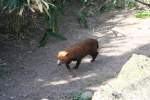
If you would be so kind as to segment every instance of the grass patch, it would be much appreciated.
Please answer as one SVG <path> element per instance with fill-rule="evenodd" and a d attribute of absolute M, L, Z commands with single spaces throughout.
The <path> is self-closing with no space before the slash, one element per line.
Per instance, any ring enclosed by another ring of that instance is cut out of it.
<path fill-rule="evenodd" d="M 135 2 L 128 2 L 127 5 L 128 9 L 132 9 L 138 6 L 137 5 Z"/>
<path fill-rule="evenodd" d="M 82 92 L 80 91 L 81 92 L 76 92 L 72 94 L 72 96 L 73 100 L 81 100 L 81 96 Z"/>
<path fill-rule="evenodd" d="M 91 91 L 83 91 L 85 92 L 81 91 L 79 91 L 72 94 L 72 100 L 91 100 L 93 95 L 93 92 Z"/>
<path fill-rule="evenodd" d="M 150 11 L 146 10 L 142 11 L 140 11 L 135 14 L 135 17 L 138 18 L 144 19 L 148 17 L 150 17 Z"/>

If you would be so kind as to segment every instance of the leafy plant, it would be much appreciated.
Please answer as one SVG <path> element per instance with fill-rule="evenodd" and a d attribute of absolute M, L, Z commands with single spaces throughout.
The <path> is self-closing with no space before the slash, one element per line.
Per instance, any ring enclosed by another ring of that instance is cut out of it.
<path fill-rule="evenodd" d="M 73 95 L 73 100 L 81 100 L 81 96 L 82 92 L 75 92 Z"/>
<path fill-rule="evenodd" d="M 87 18 L 86 13 L 82 12 L 79 12 L 78 15 L 78 21 L 80 25 L 86 28 L 88 28 L 87 19 L 86 20 L 86 16 Z"/>
<path fill-rule="evenodd" d="M 52 30 L 47 30 L 49 31 L 45 32 L 42 38 L 39 43 L 39 47 L 41 47 L 45 46 L 46 42 L 47 44 L 48 38 L 51 37 L 49 36 L 54 37 L 61 40 L 66 40 L 66 38 L 60 34 L 55 32 L 52 32 Z"/>
<path fill-rule="evenodd" d="M 135 14 L 136 19 L 137 18 L 141 18 L 143 19 L 149 17 L 150 17 L 150 11 L 146 10 L 142 11 L 140 11 Z"/>
<path fill-rule="evenodd" d="M 91 100 L 93 95 L 93 92 L 91 91 L 80 92 L 82 91 L 78 92 L 75 92 L 73 95 L 73 100 Z"/>
<path fill-rule="evenodd" d="M 64 11 L 64 6 L 68 1 L 72 2 L 74 0 L 0 0 L 0 7 L 2 12 L 5 12 L 6 15 L 9 16 L 8 21 L 8 25 L 5 26 L 9 28 L 10 28 L 10 32 L 15 33 L 17 33 L 19 38 L 22 34 L 21 35 L 20 31 L 25 30 L 26 27 L 30 27 L 29 24 L 32 25 L 29 23 L 33 22 L 34 18 L 30 16 L 33 16 L 31 15 L 36 13 L 36 16 L 38 16 L 39 12 L 41 17 L 45 19 L 43 19 L 41 20 L 45 22 L 44 25 L 43 25 L 44 27 L 46 22 L 46 30 L 48 30 L 44 33 L 42 38 L 40 42 L 40 46 L 44 46 L 46 44 L 46 40 L 47 42 L 49 36 L 52 36 L 62 40 L 63 39 L 65 39 L 65 37 L 64 37 L 58 33 L 59 31 L 59 19 L 60 15 L 62 15 Z M 98 6 L 100 5 L 97 3 L 102 3 L 102 4 L 106 2 L 106 0 L 85 0 L 80 0 L 81 6 L 82 4 L 81 8 L 77 14 L 79 23 L 83 26 L 87 28 L 88 27 L 87 22 L 87 16 L 90 15 L 85 12 L 92 14 L 94 13 L 91 11 L 95 11 L 95 4 L 97 9 L 101 8 L 102 7 L 97 7 Z M 112 2 L 106 6 L 104 7 L 108 9 L 109 9 L 114 6 L 116 0 L 109 0 Z M 91 9 L 90 10 L 86 8 L 90 8 L 91 7 Z M 92 9 L 93 6 L 94 9 Z M 98 1 L 96 2 L 94 1 Z"/>
<path fill-rule="evenodd" d="M 116 4 L 116 0 L 112 0 L 109 2 L 104 6 L 106 11 L 110 10 L 114 8 L 115 8 Z"/>
<path fill-rule="evenodd" d="M 48 31 L 45 33 L 44 33 L 43 37 L 40 42 L 43 46 L 50 35 L 51 36 L 52 36 L 59 39 L 65 38 L 62 35 L 58 34 L 58 16 L 63 10 L 63 6 L 66 1 L 67 0 L 1 0 L 0 3 L 2 7 L 4 12 L 9 14 L 9 21 L 7 22 L 12 22 L 8 24 L 8 28 L 11 29 L 10 31 L 18 34 L 19 38 L 21 36 L 20 31 L 22 31 L 24 27 L 22 24 L 25 20 L 29 20 L 27 18 L 33 13 L 38 12 L 39 12 L 44 16 Z M 30 13 L 31 11 L 32 13 Z M 43 42 L 44 40 L 45 42 Z"/>
<path fill-rule="evenodd" d="M 80 0 L 81 3 L 84 4 L 88 3 L 90 0 Z"/>
<path fill-rule="evenodd" d="M 130 9 L 134 8 L 138 5 L 137 4 L 134 0 L 128 0 L 127 2 L 126 0 L 127 7 Z"/>

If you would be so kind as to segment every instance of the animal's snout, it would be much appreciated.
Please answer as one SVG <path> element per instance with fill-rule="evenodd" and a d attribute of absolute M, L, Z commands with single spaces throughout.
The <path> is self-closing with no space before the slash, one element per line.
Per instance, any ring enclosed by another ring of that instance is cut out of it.
<path fill-rule="evenodd" d="M 57 65 L 61 65 L 61 61 L 59 60 L 57 60 Z"/>

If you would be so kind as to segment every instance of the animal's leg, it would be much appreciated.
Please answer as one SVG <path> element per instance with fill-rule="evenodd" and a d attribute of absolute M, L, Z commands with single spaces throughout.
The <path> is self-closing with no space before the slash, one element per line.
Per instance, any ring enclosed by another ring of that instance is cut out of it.
<path fill-rule="evenodd" d="M 68 62 L 67 64 L 66 62 L 66 66 L 68 71 L 72 77 L 76 77 L 76 74 L 71 70 L 69 64 L 72 62 Z"/>
<path fill-rule="evenodd" d="M 70 65 L 68 65 L 72 62 L 67 62 L 66 65 L 67 68 L 70 72 Z"/>
<path fill-rule="evenodd" d="M 79 66 L 81 62 L 81 58 L 80 60 L 77 60 L 76 67 L 75 65 L 74 69 L 78 69 Z"/>
<path fill-rule="evenodd" d="M 98 52 L 94 52 L 96 53 L 91 54 L 92 58 L 91 62 L 94 62 L 98 54 Z"/>

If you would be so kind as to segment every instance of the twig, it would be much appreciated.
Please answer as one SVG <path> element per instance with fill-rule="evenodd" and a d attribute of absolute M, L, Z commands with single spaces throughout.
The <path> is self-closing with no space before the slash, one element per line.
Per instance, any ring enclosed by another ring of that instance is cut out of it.
<path fill-rule="evenodd" d="M 150 8 L 150 4 L 148 4 L 144 2 L 138 0 L 134 0 L 137 2 L 147 6 Z"/>

